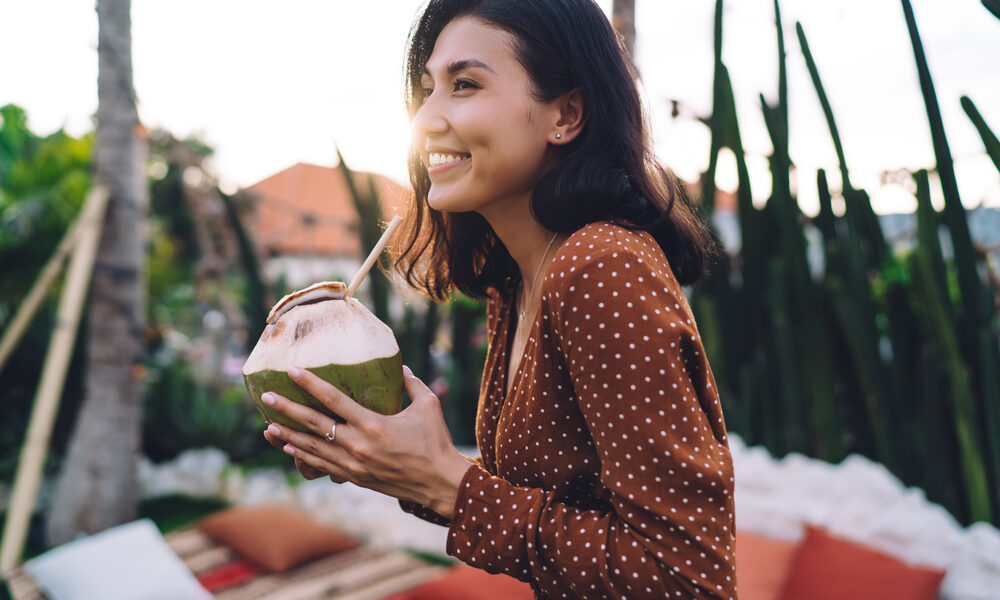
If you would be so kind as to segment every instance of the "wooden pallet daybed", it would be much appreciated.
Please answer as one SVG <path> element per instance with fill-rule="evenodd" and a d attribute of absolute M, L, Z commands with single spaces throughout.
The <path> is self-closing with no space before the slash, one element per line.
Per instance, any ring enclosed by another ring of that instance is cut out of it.
<path fill-rule="evenodd" d="M 441 573 L 446 568 L 431 564 L 399 549 L 383 549 L 369 546 L 360 547 L 306 563 L 283 573 L 259 573 L 249 581 L 242 581 L 231 587 L 212 590 L 218 600 L 376 600 L 410 588 Z M 174 532 L 165 536 L 167 543 L 197 577 L 215 571 L 238 558 L 232 549 L 213 540 L 197 529 L 193 527 Z M 21 569 L 16 569 L 9 576 L 7 581 L 13 600 L 48 600 L 31 579 Z"/>

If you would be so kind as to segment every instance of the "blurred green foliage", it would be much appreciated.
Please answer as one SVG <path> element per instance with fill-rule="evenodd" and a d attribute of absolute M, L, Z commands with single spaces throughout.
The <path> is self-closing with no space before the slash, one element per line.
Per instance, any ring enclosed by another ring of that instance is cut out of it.
<path fill-rule="evenodd" d="M 178 141 L 159 131 L 151 139 L 149 161 L 151 209 L 148 220 L 150 233 L 147 257 L 147 308 L 149 325 L 145 333 L 148 349 L 143 437 L 143 452 L 153 460 L 167 459 L 190 447 L 211 446 L 222 448 L 236 460 L 258 460 L 274 452 L 261 436 L 263 422 L 245 398 L 242 381 L 234 374 L 204 377 L 203 353 L 191 352 L 205 346 L 205 316 L 226 302 L 241 306 L 248 305 L 248 277 L 237 269 L 224 269 L 207 285 L 196 276 L 200 254 L 194 222 L 186 202 L 185 168 L 211 154 L 211 149 L 196 139 Z M 75 138 L 61 131 L 42 137 L 29 130 L 24 109 L 10 105 L 0 108 L 0 300 L 0 330 L 5 329 L 41 269 L 80 210 L 91 181 L 94 146 L 93 134 Z M 6 417 L 0 425 L 0 479 L 12 482 L 54 320 L 61 284 L 57 283 L 0 375 Z M 78 337 L 52 437 L 46 472 L 51 474 L 58 466 L 82 397 L 82 359 L 87 327 L 83 322 Z M 245 340 L 241 338 L 233 344 L 238 352 Z"/>
<path fill-rule="evenodd" d="M 163 366 L 151 369 L 147 379 L 146 402 L 143 418 L 144 441 L 143 446 L 144 454 L 154 462 L 172 458 L 187 449 L 211 447 L 224 449 L 234 463 L 254 458 L 262 449 L 262 433 L 266 425 L 263 419 L 256 411 L 248 410 L 243 385 L 233 385 L 217 390 L 198 381 L 190 364 L 183 360 L 168 360 Z"/>
<path fill-rule="evenodd" d="M 0 106 L 0 330 L 5 330 L 23 298 L 81 207 L 91 182 L 91 166 L 94 144 L 93 135 L 75 138 L 60 130 L 44 138 L 28 130 L 26 111 L 15 105 Z M 60 288 L 57 283 L 48 293 L 43 309 L 29 327 L 22 341 L 0 373 L 0 386 L 6 416 L 0 426 L 0 480 L 11 481 L 14 474 L 35 391 L 49 339 Z M 50 472 L 55 468 L 72 426 L 72 416 L 77 408 L 82 377 L 82 336 L 78 336 L 63 395 L 63 401 L 53 431 L 53 447 L 58 450 L 49 457 L 46 467 Z"/>

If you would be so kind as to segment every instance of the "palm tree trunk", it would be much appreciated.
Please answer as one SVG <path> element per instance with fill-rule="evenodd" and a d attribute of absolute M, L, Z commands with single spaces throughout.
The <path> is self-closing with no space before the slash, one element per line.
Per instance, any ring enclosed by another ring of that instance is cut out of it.
<path fill-rule="evenodd" d="M 625 47 L 628 51 L 629 57 L 634 60 L 634 49 L 636 33 L 635 30 L 635 0 L 614 0 L 612 14 L 612 23 L 614 28 L 623 39 Z"/>
<path fill-rule="evenodd" d="M 55 486 L 47 521 L 47 535 L 51 544 L 63 543 L 81 532 L 95 532 L 135 518 L 137 507 L 137 462 L 140 450 L 144 308 L 144 269 L 145 221 L 148 199 L 144 170 L 146 147 L 144 131 L 138 119 L 132 76 L 130 19 L 130 0 L 98 0 L 99 36 L 99 95 L 96 160 L 96 180 L 111 192 L 92 282 L 88 319 L 84 399 L 69 442 L 66 458 Z"/>

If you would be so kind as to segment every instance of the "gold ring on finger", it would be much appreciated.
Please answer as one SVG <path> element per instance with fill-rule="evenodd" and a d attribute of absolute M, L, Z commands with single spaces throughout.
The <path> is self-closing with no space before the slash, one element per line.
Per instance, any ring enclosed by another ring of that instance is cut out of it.
<path fill-rule="evenodd" d="M 325 439 L 330 442 L 334 442 L 336 435 L 336 429 L 337 423 L 333 421 L 330 431 L 325 434 Z"/>

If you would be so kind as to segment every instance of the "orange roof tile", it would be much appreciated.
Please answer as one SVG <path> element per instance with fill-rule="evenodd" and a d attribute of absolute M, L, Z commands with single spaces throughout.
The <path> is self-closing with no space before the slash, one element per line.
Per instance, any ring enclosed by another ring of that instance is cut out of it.
<path fill-rule="evenodd" d="M 357 256 L 362 254 L 359 232 L 359 215 L 352 201 L 342 169 L 299 163 L 246 188 L 256 199 L 256 209 L 251 227 L 256 241 L 267 255 L 282 254 Z M 408 190 L 385 176 L 360 172 L 354 173 L 358 189 L 364 193 L 368 190 L 368 176 L 374 177 L 383 217 L 387 222 L 396 214 L 403 215 Z"/>

